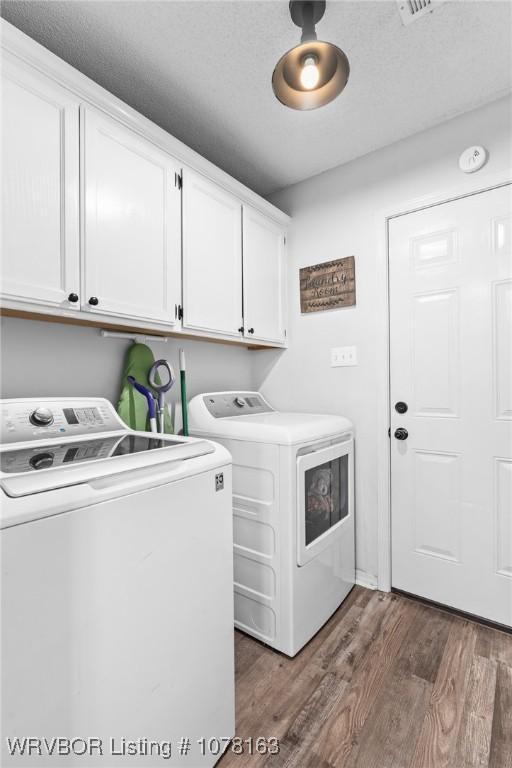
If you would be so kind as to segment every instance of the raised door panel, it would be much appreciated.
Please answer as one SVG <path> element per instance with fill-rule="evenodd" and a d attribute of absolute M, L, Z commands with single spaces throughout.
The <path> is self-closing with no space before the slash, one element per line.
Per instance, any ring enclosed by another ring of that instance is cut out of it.
<path fill-rule="evenodd" d="M 416 416 L 455 417 L 459 416 L 460 364 L 459 337 L 459 306 L 457 289 L 416 294 L 412 299 L 411 314 L 413 327 L 411 356 L 413 411 Z"/>
<path fill-rule="evenodd" d="M 497 564 L 497 573 L 512 580 L 512 459 L 495 458 L 494 500 L 495 510 L 495 527 Z"/>
<path fill-rule="evenodd" d="M 239 337 L 242 320 L 241 202 L 206 178 L 186 169 L 183 176 L 183 328 Z"/>
<path fill-rule="evenodd" d="M 79 293 L 79 106 L 73 95 L 46 77 L 7 58 L 3 62 L 2 83 L 2 298 L 76 310 L 79 302 L 68 302 L 68 294 Z"/>
<path fill-rule="evenodd" d="M 179 168 L 169 156 L 135 133 L 108 117 L 90 108 L 82 108 L 84 188 L 84 277 L 85 285 L 83 307 L 93 312 L 173 324 L 180 295 L 180 255 L 181 233 L 180 223 L 181 203 L 176 178 Z M 90 297 L 98 300 L 91 305 Z"/>
<path fill-rule="evenodd" d="M 414 522 L 414 551 L 419 554 L 459 562 L 461 515 L 461 505 L 460 458 L 458 454 L 416 450 L 414 454 L 414 493 L 411 511 Z"/>
<path fill-rule="evenodd" d="M 284 230 L 274 222 L 248 206 L 244 206 L 243 217 L 243 266 L 244 288 L 244 324 L 247 337 L 253 339 L 281 343 L 285 342 L 285 318 L 284 257 L 285 237 Z"/>
<path fill-rule="evenodd" d="M 497 419 L 512 419 L 512 279 L 493 284 L 493 358 L 494 374 L 493 378 L 495 407 L 495 414 Z"/>

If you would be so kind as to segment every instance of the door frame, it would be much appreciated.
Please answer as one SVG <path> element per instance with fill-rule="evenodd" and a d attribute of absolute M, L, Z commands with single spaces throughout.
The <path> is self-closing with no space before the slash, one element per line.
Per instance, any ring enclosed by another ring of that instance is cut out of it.
<path fill-rule="evenodd" d="M 418 198 L 413 198 L 380 211 L 375 218 L 375 225 L 379 235 L 380 246 L 377 256 L 377 304 L 376 308 L 377 328 L 377 417 L 376 421 L 377 465 L 377 589 L 387 592 L 391 590 L 392 567 L 391 554 L 391 461 L 390 439 L 387 432 L 390 427 L 390 322 L 389 318 L 390 304 L 389 281 L 389 223 L 391 219 L 419 211 L 512 184 L 512 167 L 500 172 L 486 175 L 481 181 L 471 176 L 465 179 L 466 183 L 439 193 L 434 193 Z"/>

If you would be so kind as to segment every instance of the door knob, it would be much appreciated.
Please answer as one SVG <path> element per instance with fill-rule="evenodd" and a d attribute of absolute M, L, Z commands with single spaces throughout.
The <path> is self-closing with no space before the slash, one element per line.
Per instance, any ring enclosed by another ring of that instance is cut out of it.
<path fill-rule="evenodd" d="M 68 301 L 72 303 L 74 303 L 78 302 L 79 298 L 78 294 L 77 294 L 73 292 L 68 295 Z"/>
<path fill-rule="evenodd" d="M 93 296 L 89 298 L 88 303 L 92 306 L 97 306 L 99 302 L 98 298 L 94 296 Z"/>
<path fill-rule="evenodd" d="M 248 331 L 249 332 L 247 333 L 254 334 L 254 328 L 249 328 Z"/>
<path fill-rule="evenodd" d="M 395 405 L 395 409 L 399 414 L 403 414 L 407 412 L 408 408 L 408 404 L 402 401 L 398 401 Z"/>
<path fill-rule="evenodd" d="M 395 430 L 394 435 L 395 438 L 402 441 L 407 439 L 408 437 L 408 432 L 406 428 L 400 427 Z"/>

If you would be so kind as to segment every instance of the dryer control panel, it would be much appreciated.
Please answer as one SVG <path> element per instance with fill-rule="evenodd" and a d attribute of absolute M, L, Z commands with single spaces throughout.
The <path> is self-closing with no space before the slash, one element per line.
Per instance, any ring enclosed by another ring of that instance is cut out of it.
<path fill-rule="evenodd" d="M 222 393 L 214 393 L 203 396 L 203 401 L 210 414 L 215 418 L 221 418 L 270 412 L 274 410 L 264 399 L 260 393 L 250 392 L 226 392 Z"/>
<path fill-rule="evenodd" d="M 126 428 L 108 401 L 100 398 L 81 399 L 61 398 L 5 400 L 0 401 L 0 426 L 1 442 L 5 444 L 54 438 L 64 436 L 77 436 L 118 430 Z"/>

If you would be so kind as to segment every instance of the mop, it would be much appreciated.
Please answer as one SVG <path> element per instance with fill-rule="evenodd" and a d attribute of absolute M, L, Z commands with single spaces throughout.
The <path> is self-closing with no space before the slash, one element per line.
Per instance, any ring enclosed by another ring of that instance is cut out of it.
<path fill-rule="evenodd" d="M 186 371 L 185 354 L 184 349 L 180 348 L 179 353 L 180 376 L 181 390 L 182 422 L 183 420 L 183 436 L 189 436 L 188 427 L 187 395 L 186 390 Z"/>

